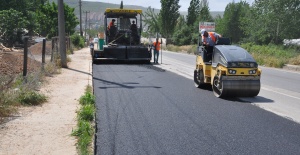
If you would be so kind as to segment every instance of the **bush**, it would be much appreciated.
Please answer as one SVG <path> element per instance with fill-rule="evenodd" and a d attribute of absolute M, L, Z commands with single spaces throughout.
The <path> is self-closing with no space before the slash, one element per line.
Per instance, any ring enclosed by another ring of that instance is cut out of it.
<path fill-rule="evenodd" d="M 241 47 L 245 48 L 248 52 L 252 54 L 252 55 L 259 65 L 263 65 L 271 67 L 275 67 L 280 68 L 284 66 L 284 64 L 291 62 L 297 63 L 297 59 L 295 57 L 299 54 L 296 47 L 292 47 L 280 45 L 275 45 L 271 44 L 267 45 L 256 45 L 252 43 L 244 43 L 246 44 L 241 44 Z"/>
<path fill-rule="evenodd" d="M 86 92 L 85 95 L 81 96 L 79 102 L 82 106 L 83 105 L 94 104 L 95 103 L 95 99 L 94 95 L 90 92 Z"/>
<path fill-rule="evenodd" d="M 89 121 L 93 121 L 94 119 L 94 114 L 95 110 L 94 105 L 89 104 L 91 105 L 86 105 L 82 106 L 78 114 L 78 119 L 80 120 Z"/>
<path fill-rule="evenodd" d="M 21 104 L 28 105 L 37 105 L 42 103 L 46 101 L 46 96 L 35 91 L 23 91 L 19 94 L 18 99 L 18 100 Z"/>
<path fill-rule="evenodd" d="M 73 131 L 72 132 L 71 136 L 77 136 L 78 140 L 77 147 L 81 155 L 82 154 L 91 154 L 92 150 L 90 146 L 93 137 L 94 131 L 92 124 L 92 122 L 94 119 L 95 108 L 94 104 L 95 102 L 95 98 L 93 94 L 92 96 L 92 88 L 89 84 L 86 88 L 85 93 L 80 99 L 80 101 L 79 101 L 82 106 L 78 112 L 77 119 L 78 117 L 77 129 Z"/>
<path fill-rule="evenodd" d="M 79 46 L 79 48 L 83 48 L 84 46 L 84 38 L 77 34 L 73 34 L 71 37 L 71 41 L 74 46 L 78 48 Z"/>

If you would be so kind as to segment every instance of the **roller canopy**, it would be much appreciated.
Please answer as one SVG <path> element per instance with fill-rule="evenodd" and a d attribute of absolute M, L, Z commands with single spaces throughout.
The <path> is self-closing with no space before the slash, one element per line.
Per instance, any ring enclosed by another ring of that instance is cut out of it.
<path fill-rule="evenodd" d="M 216 45 L 214 48 L 214 53 L 212 63 L 213 66 L 215 66 L 220 63 L 227 67 L 237 67 L 254 68 L 258 66 L 256 62 L 252 56 L 244 49 L 238 46 L 232 45 Z"/>

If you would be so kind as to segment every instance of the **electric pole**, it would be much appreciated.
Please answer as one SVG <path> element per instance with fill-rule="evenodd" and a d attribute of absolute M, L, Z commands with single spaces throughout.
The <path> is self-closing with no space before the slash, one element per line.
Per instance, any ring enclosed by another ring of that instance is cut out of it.
<path fill-rule="evenodd" d="M 65 30 L 65 26 L 64 9 L 64 1 L 62 0 L 58 0 L 57 5 L 58 3 L 58 20 L 59 36 L 59 47 L 61 59 L 61 64 L 63 68 L 67 68 L 66 55 L 66 39 L 65 34 L 66 36 Z"/>
<path fill-rule="evenodd" d="M 85 39 L 88 39 L 86 37 L 87 25 L 88 25 L 87 22 L 87 14 L 91 12 L 89 11 L 84 11 L 82 12 L 86 13 L 85 26 Z"/>
<path fill-rule="evenodd" d="M 82 25 L 82 14 L 81 10 L 82 2 L 83 1 L 79 0 L 79 6 L 80 18 L 79 16 L 80 20 L 80 35 L 83 36 Z"/>

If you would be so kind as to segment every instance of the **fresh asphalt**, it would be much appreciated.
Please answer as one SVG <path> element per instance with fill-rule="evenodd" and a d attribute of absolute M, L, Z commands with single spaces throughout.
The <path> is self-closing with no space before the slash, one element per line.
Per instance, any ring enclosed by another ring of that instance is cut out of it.
<path fill-rule="evenodd" d="M 210 87 L 206 89 L 198 89 L 194 87 L 192 80 L 160 68 L 155 65 L 123 64 L 93 64 L 93 82 L 94 92 L 96 96 L 96 121 L 95 154 L 122 154 L 140 155 L 143 154 L 176 154 L 180 155 L 185 154 L 189 155 L 196 154 L 290 154 L 300 154 L 300 124 L 294 122 L 262 109 L 238 98 L 221 99 L 214 96 Z"/>

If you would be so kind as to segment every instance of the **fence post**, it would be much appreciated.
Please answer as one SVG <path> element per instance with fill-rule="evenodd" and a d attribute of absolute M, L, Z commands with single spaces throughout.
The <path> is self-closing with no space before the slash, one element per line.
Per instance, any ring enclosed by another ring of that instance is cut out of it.
<path fill-rule="evenodd" d="M 43 39 L 43 43 L 42 52 L 42 70 L 44 71 L 45 58 L 46 44 L 46 39 Z"/>
<path fill-rule="evenodd" d="M 26 80 L 27 72 L 27 68 L 28 54 L 28 39 L 29 39 L 27 35 L 24 39 L 24 55 L 23 70 L 23 77 L 25 81 L 26 84 L 27 82 L 27 78 Z"/>
<path fill-rule="evenodd" d="M 49 61 L 53 62 L 54 50 L 54 38 L 52 37 L 51 39 L 52 45 L 51 58 L 51 60 Z"/>

